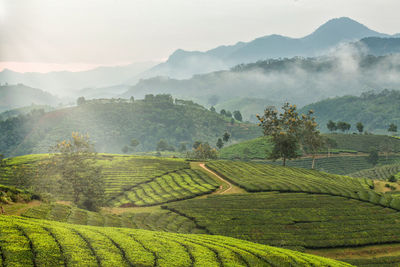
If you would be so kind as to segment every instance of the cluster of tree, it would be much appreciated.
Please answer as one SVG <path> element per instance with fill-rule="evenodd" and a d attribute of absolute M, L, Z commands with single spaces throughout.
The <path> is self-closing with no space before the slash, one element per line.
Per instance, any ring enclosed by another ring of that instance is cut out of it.
<path fill-rule="evenodd" d="M 241 122 L 243 121 L 243 118 L 241 112 L 238 110 L 233 111 L 233 114 L 231 111 L 223 109 L 221 109 L 220 112 L 221 115 L 226 117 L 234 119 Z M 215 108 L 212 106 L 209 111 L 216 112 Z"/>
<path fill-rule="evenodd" d="M 161 138 L 157 144 L 156 149 L 158 151 L 175 151 L 175 147 L 169 144 L 168 143 L 166 140 L 162 139 Z"/>
<path fill-rule="evenodd" d="M 283 112 L 281 113 L 272 107 L 266 108 L 263 116 L 256 115 L 259 121 L 259 126 L 263 127 L 264 135 L 272 137 L 273 148 L 269 158 L 274 160 L 282 158 L 284 167 L 286 164 L 286 160 L 295 158 L 299 156 L 299 149 L 312 154 L 312 168 L 314 168 L 316 155 L 323 146 L 324 145 L 324 141 L 317 128 L 318 126 L 313 116 L 313 111 L 311 110 L 305 115 L 303 114 L 300 116 L 296 109 L 296 105 L 290 105 L 289 103 L 285 103 L 282 108 Z"/>
<path fill-rule="evenodd" d="M 137 139 L 131 139 L 131 141 L 129 145 L 125 145 L 122 149 L 122 152 L 126 154 L 127 153 L 131 151 L 133 152 L 140 143 Z"/>
<path fill-rule="evenodd" d="M 397 131 L 397 125 L 396 125 L 393 123 L 391 123 L 388 128 L 388 132 L 392 133 L 394 135 Z"/>
<path fill-rule="evenodd" d="M 351 124 L 350 124 L 346 122 L 340 121 L 336 122 L 336 123 L 331 120 L 329 120 L 329 122 L 327 124 L 327 128 L 332 132 L 339 130 L 343 132 L 349 131 L 351 128 Z M 363 125 L 362 128 L 363 130 Z"/>
<path fill-rule="evenodd" d="M 221 137 L 223 138 L 218 138 L 216 145 L 218 149 L 221 149 L 224 145 L 224 144 L 228 142 L 230 138 L 230 134 L 227 132 L 225 132 L 223 136 Z"/>
<path fill-rule="evenodd" d="M 199 159 L 203 160 L 210 159 L 217 159 L 218 156 L 217 151 L 216 149 L 211 147 L 207 142 L 196 141 L 193 145 L 193 149 L 191 152 L 187 152 L 187 158 Z"/>

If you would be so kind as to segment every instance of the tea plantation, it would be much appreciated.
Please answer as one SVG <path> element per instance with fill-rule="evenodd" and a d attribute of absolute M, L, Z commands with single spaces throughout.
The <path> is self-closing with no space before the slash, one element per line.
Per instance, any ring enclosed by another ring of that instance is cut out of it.
<path fill-rule="evenodd" d="M 118 196 L 109 203 L 113 206 L 146 206 L 155 205 L 168 202 L 190 198 L 211 192 L 218 188 L 217 182 L 202 171 L 186 169 L 165 174 L 148 182 L 137 185 L 127 190 L 122 194 Z"/>
<path fill-rule="evenodd" d="M 195 199 L 167 204 L 164 208 L 177 212 L 195 220 L 197 224 L 205 228 L 212 234 L 229 236 L 269 245 L 301 249 L 306 248 L 320 248 L 356 246 L 394 242 L 400 242 L 400 229 L 398 225 L 400 218 L 400 212 L 370 203 L 342 197 L 318 194 L 269 192 L 263 193 L 212 196 L 204 199 Z"/>
<path fill-rule="evenodd" d="M 42 204 L 37 207 L 32 207 L 22 214 L 23 217 L 56 221 L 74 224 L 97 226 L 120 227 L 162 231 L 181 233 L 207 233 L 204 229 L 198 228 L 192 220 L 171 211 L 158 209 L 148 211 L 126 212 L 119 215 L 105 212 L 93 212 L 61 204 L 54 203 L 50 204 Z"/>
<path fill-rule="evenodd" d="M 400 173 L 400 164 L 393 164 L 389 165 L 379 166 L 374 168 L 363 170 L 350 174 L 349 175 L 353 177 L 366 177 L 371 179 L 386 180 L 391 176 Z"/>
<path fill-rule="evenodd" d="M 0 216 L 0 265 L 5 266 L 350 266 L 349 264 L 289 250 L 281 249 L 220 236 L 198 235 L 188 235 L 119 228 L 84 226 L 10 216 Z"/>
<path fill-rule="evenodd" d="M 326 172 L 334 174 L 346 175 L 348 174 L 357 172 L 366 169 L 374 168 L 374 165 L 368 162 L 367 156 L 333 156 L 327 157 L 317 158 L 315 162 L 315 169 Z M 312 163 L 311 158 L 303 158 L 287 161 L 288 166 L 311 169 Z M 382 156 L 381 155 L 378 161 L 378 165 L 400 164 L 400 156 L 396 155 L 392 155 L 387 158 Z M 282 165 L 282 161 L 278 161 L 274 162 L 270 161 L 267 163 L 271 164 Z"/>
<path fill-rule="evenodd" d="M 312 170 L 290 167 L 283 167 L 275 165 L 254 163 L 223 161 L 213 161 L 207 163 L 206 166 L 235 184 L 243 188 L 249 192 L 276 191 L 285 192 L 303 192 L 315 194 L 325 194 L 350 198 L 365 201 L 400 210 L 400 199 L 378 193 L 372 190 L 373 186 L 373 181 L 367 178 L 355 178 L 325 173 Z"/>

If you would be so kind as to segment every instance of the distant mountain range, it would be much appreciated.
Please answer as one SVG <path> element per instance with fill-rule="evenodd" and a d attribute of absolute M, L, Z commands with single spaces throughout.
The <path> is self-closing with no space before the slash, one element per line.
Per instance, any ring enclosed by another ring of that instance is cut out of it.
<path fill-rule="evenodd" d="M 338 48 L 342 49 L 344 45 L 365 54 L 380 55 L 400 52 L 400 34 L 390 35 L 374 31 L 363 25 L 349 18 L 344 17 L 330 20 L 308 35 L 302 38 L 292 38 L 279 35 L 270 35 L 258 38 L 249 42 L 239 42 L 234 45 L 220 46 L 204 52 L 178 49 L 171 55 L 166 62 L 156 65 L 152 62 L 138 63 L 125 66 L 111 67 L 102 67 L 87 71 L 76 72 L 22 73 L 6 70 L 0 72 L 0 83 L 16 84 L 20 83 L 47 91 L 59 96 L 68 96 L 73 99 L 82 96 L 89 98 L 97 98 L 127 96 L 143 97 L 147 93 L 170 93 L 175 95 L 175 91 L 182 91 L 181 86 L 189 83 L 187 90 L 193 93 L 193 98 L 204 104 L 208 104 L 204 99 L 215 94 L 208 89 L 216 90 L 216 95 L 225 94 L 217 91 L 227 91 L 223 88 L 229 86 L 247 88 L 253 86 L 255 81 L 257 87 L 270 85 L 261 82 L 255 77 L 248 77 L 245 79 L 231 80 L 219 87 L 215 86 L 221 82 L 221 70 L 227 70 L 239 64 L 252 63 L 268 59 L 300 57 L 314 57 L 335 54 Z M 374 86 L 383 87 L 375 82 L 367 86 Z M 195 92 L 193 92 L 193 82 L 197 83 Z M 188 95 L 178 92 L 178 97 Z M 273 89 L 265 86 L 264 91 Z M 265 96 L 271 97 L 269 93 L 265 93 Z M 254 97 L 249 94 L 244 97 Z M 293 86 L 288 82 L 287 87 Z M 279 100 L 280 96 L 273 98 Z M 213 79 L 217 79 L 214 84 Z"/>
<path fill-rule="evenodd" d="M 100 87 L 109 87 L 121 84 L 128 80 L 134 81 L 142 72 L 157 64 L 153 62 L 145 62 L 143 63 L 136 63 L 124 66 L 108 67 L 101 67 L 91 70 L 78 72 L 62 71 L 43 73 L 30 72 L 28 73 L 20 73 L 6 69 L 0 72 L 0 83 L 16 84 L 21 83 L 33 87 L 40 88 L 51 93 L 63 96 L 71 96 L 75 97 L 81 95 L 79 91 L 85 88 L 84 94 L 85 92 L 89 96 L 98 94 L 94 92 Z M 108 88 L 108 94 L 119 95 L 122 91 L 118 88 Z M 114 94 L 112 90 L 116 90 Z"/>
<path fill-rule="evenodd" d="M 249 63 L 272 58 L 290 58 L 295 56 L 310 57 L 325 55 L 341 43 L 357 41 L 366 37 L 379 37 L 383 38 L 394 37 L 400 37 L 400 33 L 393 36 L 387 34 L 376 32 L 361 24 L 347 17 L 329 20 L 312 33 L 302 38 L 292 38 L 280 35 L 270 35 L 258 38 L 249 42 L 239 42 L 234 45 L 222 46 L 203 52 L 195 51 L 186 51 L 179 49 L 172 54 L 167 61 L 156 66 L 144 73 L 144 77 L 151 77 L 160 75 L 180 79 L 190 78 L 193 74 L 206 73 L 229 68 L 235 65 L 243 63 Z"/>
<path fill-rule="evenodd" d="M 313 58 L 271 59 L 254 63 L 238 65 L 228 71 L 219 71 L 200 75 L 196 75 L 189 79 L 178 80 L 165 77 L 158 77 L 142 80 L 121 96 L 127 98 L 131 96 L 142 97 L 147 94 L 170 93 L 179 98 L 190 99 L 207 106 L 216 105 L 220 108 L 230 108 L 236 110 L 243 110 L 244 118 L 254 117 L 254 114 L 264 111 L 259 101 L 252 102 L 245 98 L 256 99 L 265 99 L 264 107 L 271 104 L 281 105 L 285 100 L 301 106 L 330 97 L 341 96 L 348 94 L 358 95 L 363 92 L 374 90 L 380 90 L 384 88 L 393 89 L 400 89 L 400 54 L 381 56 L 364 55 L 339 52 L 335 55 Z"/>

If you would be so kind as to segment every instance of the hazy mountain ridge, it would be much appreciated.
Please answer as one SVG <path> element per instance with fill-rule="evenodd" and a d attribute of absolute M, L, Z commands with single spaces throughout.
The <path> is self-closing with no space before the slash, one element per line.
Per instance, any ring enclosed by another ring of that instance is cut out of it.
<path fill-rule="evenodd" d="M 133 80 L 141 73 L 155 64 L 154 62 L 145 62 L 143 63 L 136 63 L 124 66 L 106 67 L 99 67 L 92 70 L 75 72 L 65 71 L 61 71 L 45 73 L 38 73 L 34 72 L 22 73 L 17 72 L 6 69 L 0 72 L 0 83 L 4 83 L 13 84 L 22 83 L 33 87 L 37 87 L 52 93 L 55 93 L 60 95 L 76 97 L 79 90 L 83 88 L 91 88 L 111 86 L 118 84 L 122 84 L 129 79 Z M 121 92 L 118 91 L 114 94 L 116 95 Z"/>
<path fill-rule="evenodd" d="M 361 55 L 345 49 L 330 57 L 280 59 L 261 61 L 255 63 L 239 65 L 228 71 L 219 71 L 201 75 L 196 75 L 189 79 L 178 80 L 165 77 L 156 77 L 141 81 L 121 96 L 127 98 L 131 96 L 138 97 L 151 93 L 155 94 L 162 93 L 170 93 L 180 98 L 187 99 L 192 99 L 201 104 L 209 106 L 240 98 L 252 98 L 269 99 L 269 104 L 274 103 L 278 105 L 285 101 L 293 102 L 301 106 L 330 97 L 341 96 L 350 94 L 357 95 L 363 92 L 385 88 L 395 89 L 400 88 L 400 55 L 391 55 L 378 57 Z M 256 109 L 252 112 L 248 109 L 249 115 L 262 112 Z M 217 103 L 212 103 L 211 98 L 217 99 Z M 241 106 L 234 108 L 240 110 Z"/>
<path fill-rule="evenodd" d="M 391 37 L 390 35 L 373 31 L 364 25 L 345 17 L 330 20 L 308 35 L 301 38 L 292 38 L 275 34 L 261 37 L 249 42 L 239 42 L 234 45 L 221 46 L 204 52 L 196 51 L 187 51 L 180 49 L 176 50 L 169 58 L 166 62 L 158 65 L 146 72 L 144 77 L 148 77 L 162 75 L 180 79 L 190 78 L 194 74 L 204 73 L 226 69 L 238 64 L 247 63 L 273 58 L 282 58 L 298 56 L 309 57 L 320 56 L 344 42 L 356 41 L 366 37 Z M 192 64 L 199 61 L 198 65 Z"/>

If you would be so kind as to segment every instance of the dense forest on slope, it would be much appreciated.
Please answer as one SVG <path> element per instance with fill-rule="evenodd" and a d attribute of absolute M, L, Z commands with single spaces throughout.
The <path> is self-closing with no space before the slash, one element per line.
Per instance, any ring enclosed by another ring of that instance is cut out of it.
<path fill-rule="evenodd" d="M 322 131 L 328 131 L 326 126 L 329 120 L 336 121 L 344 121 L 350 123 L 352 126 L 351 131 L 356 132 L 357 130 L 355 126 L 357 122 L 362 122 L 366 131 L 372 131 L 384 133 L 387 133 L 388 126 L 392 123 L 400 126 L 400 91 L 394 90 L 384 90 L 378 93 L 370 92 L 363 93 L 359 97 L 353 96 L 346 96 L 326 99 L 306 106 L 301 109 L 300 112 L 305 112 L 311 109 L 315 111 L 315 115 Z"/>
<path fill-rule="evenodd" d="M 139 145 L 135 150 L 142 151 L 155 150 L 158 142 L 163 139 L 171 146 L 177 148 L 186 145 L 186 149 L 190 150 L 193 142 L 198 141 L 208 142 L 212 145 L 226 132 L 231 133 L 231 140 L 242 140 L 254 138 L 262 134 L 259 128 L 253 124 L 240 123 L 196 104 L 191 101 L 175 100 L 169 95 L 162 95 L 156 96 L 148 95 L 145 100 L 137 100 L 133 101 L 110 99 L 87 101 L 76 107 L 61 109 L 47 113 L 41 112 L 34 112 L 0 122 L 0 151 L 4 154 L 10 156 L 31 153 L 40 153 L 47 152 L 49 148 L 57 142 L 70 136 L 71 132 L 76 131 L 89 134 L 98 152 L 121 152 L 122 147 L 130 144 L 132 138 L 139 140 Z"/>

